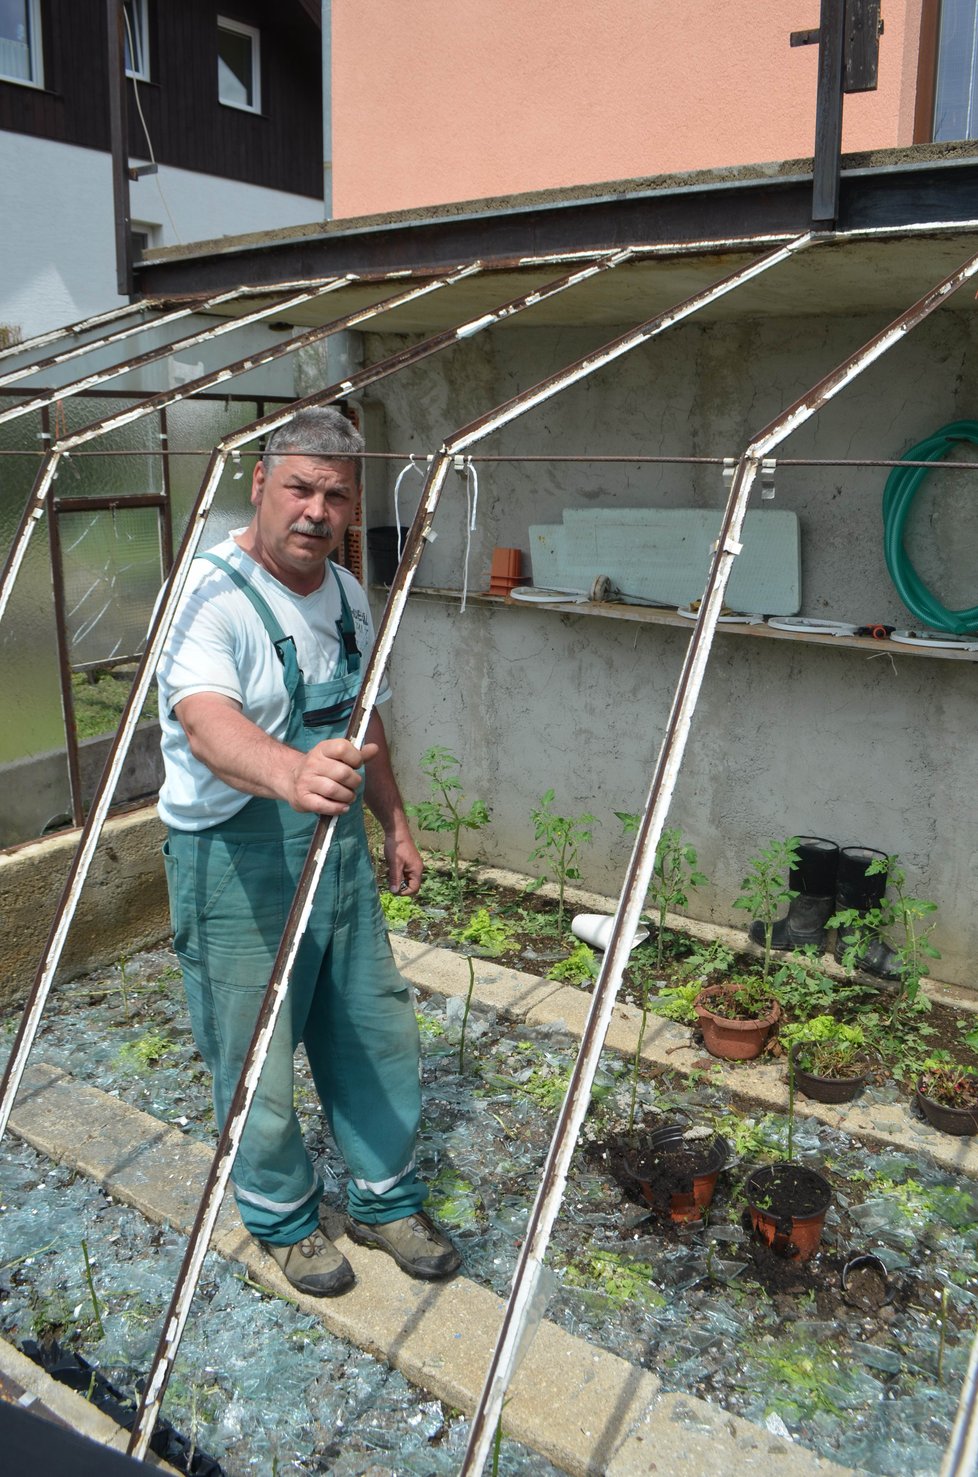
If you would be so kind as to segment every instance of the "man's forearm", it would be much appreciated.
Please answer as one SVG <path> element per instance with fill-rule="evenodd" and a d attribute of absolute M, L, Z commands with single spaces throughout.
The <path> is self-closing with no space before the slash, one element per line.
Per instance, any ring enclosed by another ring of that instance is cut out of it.
<path fill-rule="evenodd" d="M 371 716 L 366 733 L 366 741 L 378 744 L 378 751 L 367 767 L 366 772 L 364 795 L 365 802 L 387 835 L 410 831 L 402 798 L 394 775 L 385 732 L 381 718 L 375 711 Z"/>

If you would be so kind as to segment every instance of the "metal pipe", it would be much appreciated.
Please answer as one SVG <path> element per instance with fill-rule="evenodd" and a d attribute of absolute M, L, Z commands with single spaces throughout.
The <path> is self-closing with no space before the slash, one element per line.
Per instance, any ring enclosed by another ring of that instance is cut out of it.
<path fill-rule="evenodd" d="M 198 391 L 292 353 L 335 332 L 477 273 L 480 269 L 477 264 L 461 268 L 452 273 L 405 290 L 375 304 L 310 330 L 285 342 L 254 353 L 172 390 L 161 392 L 123 410 L 101 418 L 76 432 L 58 439 L 48 455 L 60 457 L 122 425 L 128 424 L 192 396 Z M 10 595 L 35 527 L 44 511 L 44 499 L 57 465 L 45 461 L 39 470 L 0 575 L 0 623 L 3 618 Z"/>
<path fill-rule="evenodd" d="M 33 352 L 63 338 L 93 330 L 127 316 L 155 311 L 163 303 L 161 298 L 149 298 L 129 303 L 58 328 L 35 335 L 28 339 L 0 348 L 0 360 Z"/>
<path fill-rule="evenodd" d="M 614 918 L 612 933 L 596 985 L 580 1048 L 556 1126 L 535 1203 L 530 1216 L 503 1320 L 472 1424 L 459 1477 L 481 1473 L 501 1414 L 505 1393 L 514 1372 L 536 1292 L 552 1226 L 557 1213 L 612 1012 L 654 866 L 656 849 L 673 795 L 734 558 L 741 550 L 740 538 L 749 495 L 764 457 L 933 311 L 978 270 L 975 255 L 790 406 L 751 441 L 738 462 L 694 632 L 685 657 L 645 807 Z M 448 443 L 455 448 L 464 434 Z"/>
<path fill-rule="evenodd" d="M 972 1342 L 969 1361 L 950 1438 L 942 1462 L 939 1477 L 974 1477 L 978 1469 L 978 1332 Z"/>
<path fill-rule="evenodd" d="M 93 350 L 100 350 L 121 341 L 196 313 L 206 312 L 243 295 L 247 289 L 235 288 L 207 298 L 188 306 L 183 306 L 164 313 L 146 322 L 135 324 L 82 344 L 77 344 L 69 349 L 0 376 L 0 387 L 17 383 L 43 371 L 84 355 Z M 136 310 L 132 306 L 128 311 Z"/>
<path fill-rule="evenodd" d="M 0 424 L 28 414 L 53 402 L 67 399 L 121 375 L 135 371 L 185 349 L 204 343 L 331 293 L 351 282 L 351 278 L 336 278 L 326 286 L 287 297 L 274 299 L 272 303 L 252 312 L 223 319 L 217 324 L 145 352 L 122 363 L 97 371 L 0 412 Z"/>

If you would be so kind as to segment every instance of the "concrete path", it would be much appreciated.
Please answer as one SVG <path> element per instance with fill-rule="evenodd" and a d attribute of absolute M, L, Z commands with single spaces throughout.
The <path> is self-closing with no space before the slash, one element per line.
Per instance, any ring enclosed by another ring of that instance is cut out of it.
<path fill-rule="evenodd" d="M 840 1476 L 847 1470 L 691 1396 L 663 1394 L 657 1377 L 544 1321 L 516 1375 L 504 1422 L 506 1435 L 539 1452 L 568 1473 L 632 1477 L 655 1472 L 656 1477 L 719 1477 L 735 1470 L 752 1477 L 776 1471 L 780 1477 Z M 388 1257 L 338 1238 L 358 1277 L 356 1288 L 338 1299 L 318 1300 L 295 1295 L 272 1262 L 243 1230 L 230 1201 L 222 1209 L 213 1245 L 219 1253 L 243 1264 L 253 1279 L 280 1290 L 334 1333 L 402 1371 L 409 1380 L 465 1413 L 474 1410 L 505 1305 L 495 1295 L 462 1276 L 444 1285 L 419 1283 L 403 1275 Z M 108 1194 L 135 1207 L 149 1220 L 189 1231 L 210 1157 L 209 1150 L 165 1124 L 52 1068 L 36 1062 L 29 1070 L 9 1125 L 14 1133 L 56 1161 L 66 1162 L 97 1181 Z M 523 1012 L 552 1022 L 566 1005 L 545 984 L 485 977 L 480 998 L 502 1007 L 504 998 Z M 410 971 L 424 970 L 428 987 L 454 994 L 452 958 L 398 942 L 398 954 L 411 954 Z"/>

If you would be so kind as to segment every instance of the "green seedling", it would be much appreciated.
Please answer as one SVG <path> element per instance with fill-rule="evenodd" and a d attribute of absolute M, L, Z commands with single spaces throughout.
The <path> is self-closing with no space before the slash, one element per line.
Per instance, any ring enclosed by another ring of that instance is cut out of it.
<path fill-rule="evenodd" d="M 572 1286 L 597 1291 L 616 1306 L 627 1307 L 638 1303 L 648 1307 L 664 1307 L 667 1299 L 654 1284 L 654 1269 L 650 1264 L 630 1259 L 610 1251 L 595 1251 L 582 1261 L 564 1266 L 563 1281 Z"/>
<path fill-rule="evenodd" d="M 581 876 L 578 861 L 581 848 L 591 842 L 596 818 L 588 812 L 576 818 L 557 815 L 552 808 L 556 793 L 551 787 L 541 798 L 537 805 L 531 809 L 536 845 L 529 858 L 531 862 L 543 861 L 548 869 L 531 884 L 535 889 L 551 879 L 556 883 L 558 891 L 557 933 L 562 936 L 564 925 L 564 900 L 567 883 L 580 880 Z"/>
<path fill-rule="evenodd" d="M 656 967 L 662 971 L 667 935 L 665 924 L 667 913 L 688 906 L 688 890 L 707 884 L 708 878 L 698 870 L 698 858 L 694 847 L 684 841 L 681 827 L 663 829 L 656 848 L 655 860 L 646 900 L 656 919 L 657 935 Z M 626 835 L 635 834 L 641 818 L 635 813 L 615 811 Z"/>
<path fill-rule="evenodd" d="M 463 1073 L 466 1034 L 467 1026 L 475 984 L 475 971 L 473 958 L 470 954 L 467 958 L 469 980 L 460 1032 L 458 1066 L 459 1073 Z"/>
<path fill-rule="evenodd" d="M 462 886 L 460 875 L 460 838 L 463 830 L 478 831 L 488 825 L 490 817 L 488 808 L 482 800 L 476 800 L 467 806 L 459 773 L 462 762 L 443 746 L 433 746 L 422 755 L 421 770 L 429 782 L 430 798 L 416 805 L 407 806 L 407 812 L 416 819 L 422 830 L 449 837 L 448 857 L 456 911 L 461 902 Z"/>
<path fill-rule="evenodd" d="M 582 940 L 576 944 L 570 955 L 550 968 L 549 973 L 550 978 L 579 986 L 589 983 L 597 976 L 598 968 L 595 952 Z"/>
<path fill-rule="evenodd" d="M 699 981 L 689 983 L 664 987 L 654 996 L 648 996 L 649 1013 L 688 1026 L 694 1026 L 697 1019 L 693 1005 L 701 992 L 702 986 Z"/>
<path fill-rule="evenodd" d="M 457 942 L 471 945 L 478 953 L 490 957 L 496 957 L 506 952 L 514 947 L 514 938 L 505 925 L 492 919 L 486 907 L 480 907 L 475 912 L 468 923 L 464 928 L 453 930 L 451 936 Z"/>
<path fill-rule="evenodd" d="M 440 1220 L 449 1223 L 456 1228 L 471 1227 L 478 1221 L 478 1194 L 473 1183 L 463 1177 L 451 1165 L 442 1165 L 429 1185 L 428 1209 Z"/>
<path fill-rule="evenodd" d="M 863 912 L 852 909 L 841 909 L 828 920 L 828 926 L 846 930 L 847 946 L 843 955 L 843 965 L 849 973 L 859 968 L 859 962 L 868 945 L 896 930 L 897 942 L 890 944 L 894 951 L 899 978 L 899 988 L 889 1015 L 894 1023 L 927 998 L 921 995 L 922 981 L 930 974 L 928 960 L 941 958 L 940 953 L 931 941 L 938 906 L 931 901 L 910 896 L 906 889 L 906 876 L 895 854 L 872 862 L 867 869 L 867 876 L 887 874 L 888 892 L 876 907 Z"/>
<path fill-rule="evenodd" d="M 762 924 L 764 932 L 763 979 L 767 983 L 771 964 L 773 927 L 781 907 L 798 894 L 788 886 L 787 874 L 798 862 L 798 837 L 793 837 L 783 841 L 773 841 L 748 863 L 749 870 L 741 884 L 741 894 L 734 902 L 735 907 L 745 909 Z"/>
<path fill-rule="evenodd" d="M 100 1337 L 105 1338 L 105 1332 L 101 1316 L 98 1298 L 95 1289 L 90 1259 L 86 1240 L 82 1238 L 81 1245 L 85 1268 L 85 1276 L 93 1309 L 96 1326 Z"/>
<path fill-rule="evenodd" d="M 416 902 L 413 897 L 393 894 L 388 891 L 382 891 L 379 896 L 381 908 L 388 928 L 400 931 L 406 929 L 409 923 L 415 919 L 423 916 L 423 910 Z"/>

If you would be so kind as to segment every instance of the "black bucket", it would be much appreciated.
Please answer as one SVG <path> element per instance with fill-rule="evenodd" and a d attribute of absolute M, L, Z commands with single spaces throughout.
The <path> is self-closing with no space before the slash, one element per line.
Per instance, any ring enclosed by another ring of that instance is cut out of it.
<path fill-rule="evenodd" d="M 370 563 L 370 577 L 372 581 L 389 586 L 393 581 L 399 561 L 398 550 L 398 526 L 391 525 L 367 529 L 367 544 Z M 409 530 L 406 526 L 400 529 L 402 551 Z"/>

